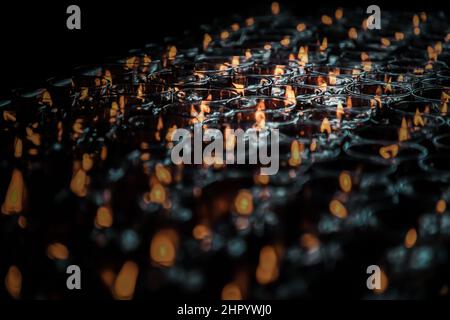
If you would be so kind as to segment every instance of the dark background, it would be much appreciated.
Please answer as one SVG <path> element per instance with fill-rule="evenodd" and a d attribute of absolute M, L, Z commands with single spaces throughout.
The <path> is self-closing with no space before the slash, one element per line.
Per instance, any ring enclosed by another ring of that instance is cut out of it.
<path fill-rule="evenodd" d="M 69 74 L 71 69 L 77 65 L 99 63 L 104 57 L 119 55 L 129 49 L 141 47 L 146 43 L 161 40 L 164 36 L 182 34 L 184 30 L 196 27 L 204 23 L 211 23 L 215 18 L 226 17 L 236 14 L 247 16 L 269 11 L 271 1 L 239 0 L 216 1 L 196 0 L 177 2 L 170 0 L 157 1 L 153 0 L 109 0 L 69 0 L 11 1 L 0 1 L 0 96 L 7 96 L 12 88 L 41 86 L 51 76 Z M 403 9 L 406 4 L 392 1 L 355 1 L 343 0 L 335 1 L 301 0 L 280 1 L 282 11 L 289 10 L 298 15 L 316 14 L 329 8 L 344 7 L 361 7 L 361 11 L 370 4 L 378 4 L 382 9 L 387 8 Z M 78 4 L 81 9 L 82 30 L 67 30 L 66 25 L 66 8 L 71 4 Z M 441 2 L 412 0 L 407 3 L 407 9 L 426 10 L 446 5 Z"/>

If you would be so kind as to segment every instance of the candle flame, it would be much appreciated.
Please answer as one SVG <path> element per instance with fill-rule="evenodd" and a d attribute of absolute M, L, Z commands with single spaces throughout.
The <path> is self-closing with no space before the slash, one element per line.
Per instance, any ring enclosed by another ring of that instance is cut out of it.
<path fill-rule="evenodd" d="M 358 36 L 358 34 L 356 28 L 353 27 L 348 30 L 348 37 L 353 40 L 356 40 Z"/>
<path fill-rule="evenodd" d="M 325 117 L 322 122 L 320 128 L 320 132 L 322 133 L 326 132 L 327 134 L 331 134 L 331 128 L 330 123 L 328 119 L 328 118 Z"/>
<path fill-rule="evenodd" d="M 256 272 L 256 278 L 258 282 L 263 285 L 266 285 L 273 282 L 277 279 L 279 274 L 278 267 L 278 256 L 276 250 L 274 246 L 266 246 L 261 249 L 259 259 L 259 263 Z"/>
<path fill-rule="evenodd" d="M 245 189 L 241 190 L 240 190 L 234 201 L 234 205 L 236 212 L 240 215 L 247 216 L 252 214 L 253 210 L 253 197 L 250 191 Z"/>
<path fill-rule="evenodd" d="M 345 206 L 338 200 L 335 199 L 330 202 L 329 207 L 330 212 L 335 216 L 341 219 L 343 219 L 347 217 L 348 216 L 348 212 Z"/>
<path fill-rule="evenodd" d="M 22 287 L 22 275 L 20 269 L 16 266 L 14 265 L 9 267 L 8 271 L 5 278 L 5 285 L 6 289 L 11 296 L 15 299 L 16 299 L 20 298 Z"/>
<path fill-rule="evenodd" d="M 297 140 L 294 140 L 291 145 L 291 154 L 288 162 L 290 166 L 295 167 L 299 166 L 301 163 L 302 162 L 301 155 L 304 148 Z"/>
<path fill-rule="evenodd" d="M 21 213 L 24 209 L 25 204 L 26 200 L 26 189 L 22 173 L 18 169 L 14 169 L 12 173 L 12 177 L 5 196 L 4 202 L 1 208 L 2 213 L 7 215 Z"/>
<path fill-rule="evenodd" d="M 417 107 L 415 113 L 414 117 L 413 122 L 415 126 L 424 126 L 425 124 L 424 120 L 418 108 Z"/>
<path fill-rule="evenodd" d="M 409 134 L 408 125 L 406 119 L 403 117 L 402 119 L 401 126 L 398 133 L 400 142 L 409 140 L 410 136 Z"/>
<path fill-rule="evenodd" d="M 350 174 L 348 171 L 344 171 L 340 173 L 339 178 L 339 183 L 340 187 L 343 192 L 348 193 L 351 191 L 352 187 L 352 179 Z"/>
<path fill-rule="evenodd" d="M 131 300 L 134 295 L 136 283 L 139 272 L 139 267 L 135 262 L 131 261 L 126 261 L 123 265 L 114 283 L 114 295 L 115 299 L 122 300 Z"/>
<path fill-rule="evenodd" d="M 153 237 L 151 241 L 150 250 L 150 255 L 152 262 L 159 266 L 167 267 L 171 267 L 175 263 L 176 253 L 178 245 L 178 236 L 173 229 L 164 229 L 157 232 Z"/>
<path fill-rule="evenodd" d="M 413 228 L 412 228 L 408 230 L 405 237 L 404 244 L 406 248 L 412 248 L 416 244 L 417 238 L 417 233 L 415 229 Z"/>
<path fill-rule="evenodd" d="M 94 221 L 97 228 L 108 228 L 112 226 L 113 222 L 113 217 L 112 212 L 110 208 L 106 206 L 102 206 L 100 207 L 99 207 L 96 213 L 95 221 Z"/>
<path fill-rule="evenodd" d="M 382 158 L 387 159 L 395 158 L 398 154 L 399 150 L 399 146 L 396 144 L 392 144 L 394 145 L 390 145 L 383 147 L 382 146 L 379 150 L 379 153 Z"/>

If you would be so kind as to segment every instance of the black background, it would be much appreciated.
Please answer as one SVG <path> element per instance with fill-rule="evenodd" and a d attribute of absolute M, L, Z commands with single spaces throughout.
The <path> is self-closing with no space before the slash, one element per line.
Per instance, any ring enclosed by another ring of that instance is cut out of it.
<path fill-rule="evenodd" d="M 263 0 L 218 0 L 214 1 L 194 0 L 179 2 L 172 0 L 157 1 L 129 0 L 108 1 L 104 0 L 22 1 L 0 1 L 0 96 L 7 96 L 11 89 L 19 87 L 31 88 L 43 85 L 46 79 L 55 75 L 70 74 L 70 70 L 77 65 L 99 63 L 104 57 L 119 55 L 132 48 L 142 47 L 145 43 L 154 42 L 170 35 L 182 35 L 185 30 L 207 23 L 211 23 L 215 18 L 226 17 L 236 13 L 245 17 L 270 10 L 271 1 Z M 408 3 L 381 1 L 348 1 L 290 0 L 292 1 L 280 1 L 282 11 L 290 10 L 297 15 L 317 14 L 318 10 L 327 12 L 326 8 L 347 7 L 361 7 L 361 11 L 370 4 L 378 4 L 382 9 L 387 8 L 403 9 L 407 4 L 407 9 L 427 10 L 446 5 L 435 1 L 408 1 Z M 78 4 L 81 9 L 82 30 L 67 30 L 66 25 L 66 9 L 71 4 Z"/>

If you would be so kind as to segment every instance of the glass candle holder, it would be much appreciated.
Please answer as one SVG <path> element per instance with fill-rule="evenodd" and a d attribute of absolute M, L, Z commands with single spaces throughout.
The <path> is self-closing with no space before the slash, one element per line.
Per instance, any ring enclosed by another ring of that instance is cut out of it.
<path fill-rule="evenodd" d="M 439 152 L 446 153 L 450 153 L 450 133 L 446 133 L 441 135 L 440 135 L 433 138 L 433 143 L 436 148 Z"/>
<path fill-rule="evenodd" d="M 450 171 L 448 167 L 448 164 L 450 160 L 450 155 L 446 154 L 434 154 L 434 155 L 427 156 L 429 157 L 423 159 L 419 162 L 419 166 L 426 172 L 430 174 L 433 174 L 438 175 L 444 177 L 450 177 Z"/>
<path fill-rule="evenodd" d="M 350 77 L 346 77 L 339 75 L 327 74 L 329 75 L 319 75 L 312 74 L 308 75 L 300 76 L 292 78 L 292 83 L 296 84 L 300 86 L 314 90 L 316 92 L 335 94 L 343 93 L 345 87 L 353 83 L 353 79 Z"/>
<path fill-rule="evenodd" d="M 319 90 L 310 86 L 305 86 L 297 84 L 287 84 L 285 85 L 279 84 L 265 87 L 260 89 L 259 92 L 262 95 L 270 97 L 274 97 L 285 98 L 293 101 L 296 100 L 299 108 L 297 109 L 303 110 L 310 107 L 309 101 L 313 98 L 323 93 Z"/>
<path fill-rule="evenodd" d="M 165 69 L 160 71 L 149 74 L 147 78 L 148 82 L 161 84 L 169 87 L 192 86 L 204 86 L 208 83 L 208 78 L 206 75 L 192 72 L 193 71 L 185 71 L 173 69 Z"/>
<path fill-rule="evenodd" d="M 450 92 L 450 89 L 448 89 L 444 87 L 426 87 L 422 88 L 417 88 L 412 91 L 412 95 L 415 100 L 424 101 L 426 101 L 430 103 L 441 104 L 443 95 L 446 94 L 447 96 Z"/>
<path fill-rule="evenodd" d="M 404 143 L 392 144 L 388 142 L 361 142 L 349 142 L 345 144 L 343 149 L 346 154 L 357 159 L 361 159 L 374 162 L 400 164 L 412 160 L 417 161 L 424 158 L 429 154 L 426 148 L 417 144 L 409 142 Z"/>
<path fill-rule="evenodd" d="M 401 101 L 391 104 L 387 105 L 387 108 L 395 112 L 403 115 L 409 117 L 413 117 L 418 111 L 422 116 L 422 114 L 439 117 L 441 114 L 440 108 L 440 104 L 426 101 Z"/>
<path fill-rule="evenodd" d="M 253 96 L 258 95 L 259 91 L 264 88 L 268 87 L 272 84 L 272 80 L 270 78 L 263 76 L 249 75 L 231 75 L 225 76 L 215 77 L 210 79 L 209 84 L 212 88 L 219 88 L 223 89 L 234 90 L 242 96 Z"/>
<path fill-rule="evenodd" d="M 353 67 L 344 65 L 336 64 L 315 64 L 306 66 L 306 72 L 311 74 L 315 74 L 325 76 L 334 76 L 347 77 L 351 78 L 356 79 L 363 76 L 364 70 L 359 66 L 355 66 Z"/>
<path fill-rule="evenodd" d="M 401 73 L 381 71 L 375 71 L 371 72 L 368 72 L 363 75 L 363 78 L 367 80 L 386 83 L 391 83 L 395 85 L 400 85 L 407 86 L 413 89 L 414 88 L 420 86 L 421 77 L 408 73 L 405 74 Z"/>
<path fill-rule="evenodd" d="M 350 84 L 345 87 L 345 91 L 353 95 L 361 95 L 372 99 L 377 98 L 383 103 L 392 102 L 398 101 L 407 97 L 411 94 L 411 90 L 405 86 L 388 83 L 372 81 L 361 80 L 352 84 Z"/>
<path fill-rule="evenodd" d="M 216 88 L 205 88 L 187 87 L 184 87 L 177 90 L 174 97 L 179 101 L 193 102 L 196 101 L 205 101 L 219 103 L 227 103 L 240 97 L 239 93 L 233 90 Z"/>
<path fill-rule="evenodd" d="M 364 96 L 358 95 L 335 94 L 331 95 L 320 95 L 311 99 L 311 104 L 316 107 L 337 111 L 338 108 L 342 107 L 342 112 L 369 113 L 373 107 L 372 99 Z"/>
<path fill-rule="evenodd" d="M 273 64 L 257 64 L 247 67 L 239 67 L 235 69 L 236 74 L 241 75 L 253 75 L 264 76 L 270 78 L 274 84 L 286 83 L 290 77 L 294 75 L 296 70 L 290 66 Z"/>
<path fill-rule="evenodd" d="M 357 128 L 353 132 L 355 138 L 367 141 L 388 141 L 392 143 L 395 143 L 399 141 L 408 141 L 419 142 L 427 138 L 429 138 L 444 125 L 443 119 L 424 114 L 420 115 L 414 115 L 395 113 L 388 119 L 381 122 L 376 125 L 368 126 L 362 126 Z"/>

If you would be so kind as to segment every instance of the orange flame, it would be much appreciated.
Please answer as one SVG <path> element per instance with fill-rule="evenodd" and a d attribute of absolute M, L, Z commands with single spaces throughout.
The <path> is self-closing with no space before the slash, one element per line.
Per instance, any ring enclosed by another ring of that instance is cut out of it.
<path fill-rule="evenodd" d="M 417 238 L 417 233 L 415 229 L 414 228 L 410 228 L 412 229 L 409 229 L 405 237 L 404 244 L 406 248 L 411 248 L 416 244 Z"/>
<path fill-rule="evenodd" d="M 348 37 L 353 40 L 356 40 L 358 36 L 358 34 L 356 28 L 353 27 L 348 30 Z"/>
<path fill-rule="evenodd" d="M 321 125 L 320 130 L 322 133 L 326 132 L 327 134 L 331 134 L 331 128 L 330 123 L 328 119 L 328 118 L 325 117 L 322 122 Z"/>
<path fill-rule="evenodd" d="M 400 41 L 404 40 L 404 33 L 400 32 L 395 32 L 395 35 L 394 36 L 396 41 Z"/>
<path fill-rule="evenodd" d="M 443 199 L 439 199 L 441 200 L 438 200 L 436 204 L 436 208 L 435 208 L 437 213 L 439 214 L 443 214 L 446 210 L 447 206 L 446 201 Z"/>
<path fill-rule="evenodd" d="M 304 148 L 297 140 L 294 140 L 291 145 L 291 154 L 288 162 L 290 166 L 295 167 L 299 166 L 301 163 L 302 162 L 301 155 Z"/>
<path fill-rule="evenodd" d="M 392 144 L 394 145 L 390 145 L 383 147 L 380 148 L 379 153 L 382 158 L 387 159 L 395 158 L 398 154 L 399 150 L 399 146 L 396 144 Z"/>
<path fill-rule="evenodd" d="M 157 232 L 153 237 L 151 241 L 150 252 L 151 261 L 160 266 L 171 267 L 175 263 L 176 253 L 178 245 L 178 237 L 174 230 L 169 229 L 165 229 Z"/>
<path fill-rule="evenodd" d="M 343 17 L 343 10 L 342 8 L 338 8 L 337 10 L 336 8 L 335 15 L 336 20 L 341 20 Z"/>
<path fill-rule="evenodd" d="M 203 50 L 206 50 L 211 42 L 212 42 L 212 37 L 207 33 L 205 33 L 203 41 Z"/>
<path fill-rule="evenodd" d="M 139 267 L 135 262 L 131 261 L 126 261 L 123 265 L 114 283 L 114 295 L 115 299 L 122 300 L 131 300 L 134 295 L 136 283 L 139 272 Z"/>
<path fill-rule="evenodd" d="M 164 204 L 167 198 L 167 196 L 165 188 L 159 183 L 157 183 L 153 185 L 148 196 L 149 196 L 149 200 L 150 202 L 160 204 Z"/>
<path fill-rule="evenodd" d="M 273 2 L 271 5 L 271 11 L 273 15 L 278 15 L 280 12 L 280 6 L 278 2 Z"/>
<path fill-rule="evenodd" d="M 88 189 L 87 191 L 87 187 L 89 184 L 89 180 L 90 180 L 86 173 L 83 169 L 78 169 L 74 174 L 71 181 L 70 186 L 71 191 L 75 194 L 80 197 L 84 197 L 87 195 Z"/>
<path fill-rule="evenodd" d="M 340 173 L 339 177 L 339 181 L 340 187 L 343 192 L 348 193 L 351 191 L 352 187 L 352 179 L 350 173 L 346 171 L 344 171 Z"/>
<path fill-rule="evenodd" d="M 322 52 L 326 50 L 328 46 L 328 42 L 327 37 L 324 37 L 321 44 L 320 45 L 319 50 Z"/>
<path fill-rule="evenodd" d="M 240 288 L 238 284 L 233 282 L 225 285 L 221 293 L 221 299 L 224 300 L 242 300 L 242 293 Z"/>
<path fill-rule="evenodd" d="M 275 67 L 274 74 L 276 76 L 284 75 L 285 72 L 283 66 L 279 65 L 278 65 Z"/>
<path fill-rule="evenodd" d="M 160 182 L 165 185 L 169 185 L 172 181 L 172 177 L 171 173 L 163 164 L 159 163 L 155 165 L 155 172 L 156 176 L 159 181 Z"/>
<path fill-rule="evenodd" d="M 296 103 L 296 96 L 294 90 L 293 91 L 292 86 L 288 85 L 287 87 L 286 85 L 285 96 L 287 99 L 287 101 L 285 103 L 286 105 L 294 103 Z"/>
<path fill-rule="evenodd" d="M 306 25 L 303 23 L 299 23 L 296 28 L 298 32 L 304 32 L 302 31 L 306 30 Z"/>
<path fill-rule="evenodd" d="M 263 285 L 269 284 L 277 279 L 279 274 L 278 267 L 278 258 L 276 250 L 274 246 L 266 246 L 261 249 L 260 253 L 259 262 L 256 272 L 256 278 L 258 282 Z"/>
<path fill-rule="evenodd" d="M 348 212 L 345 206 L 338 200 L 335 199 L 330 202 L 329 207 L 330 212 L 335 216 L 341 219 L 343 219 L 347 217 L 348 216 Z"/>
<path fill-rule="evenodd" d="M 69 256 L 69 251 L 65 245 L 61 243 L 56 242 L 49 245 L 48 244 L 47 251 L 47 255 L 50 259 L 55 260 L 67 260 Z"/>
<path fill-rule="evenodd" d="M 16 299 L 20 298 L 22 287 L 22 275 L 18 267 L 14 265 L 10 267 L 6 275 L 5 282 L 5 286 L 9 294 L 15 299 Z"/>
<path fill-rule="evenodd" d="M 322 23 L 328 26 L 332 25 L 333 21 L 331 17 L 327 15 L 322 15 L 321 20 Z"/>
<path fill-rule="evenodd" d="M 425 125 L 424 120 L 418 108 L 417 107 L 415 113 L 414 117 L 413 122 L 415 126 L 423 126 Z"/>
<path fill-rule="evenodd" d="M 18 213 L 22 212 L 24 208 L 26 200 L 26 189 L 22 173 L 17 169 L 13 169 L 11 180 L 6 193 L 4 202 L 1 208 L 2 213 L 6 214 L 6 215 Z"/>
<path fill-rule="evenodd" d="M 250 191 L 245 189 L 241 190 L 240 190 L 234 201 L 234 205 L 235 209 L 238 214 L 246 216 L 250 215 L 253 211 L 253 197 Z"/>
<path fill-rule="evenodd" d="M 338 101 L 338 104 L 336 110 L 336 116 L 338 120 L 341 120 L 343 115 L 344 115 L 344 109 L 341 101 Z"/>
<path fill-rule="evenodd" d="M 353 102 L 352 101 L 351 96 L 348 96 L 347 98 L 346 105 L 347 109 L 351 109 L 352 107 Z"/>
<path fill-rule="evenodd" d="M 401 127 L 400 127 L 398 135 L 399 135 L 399 141 L 405 141 L 409 140 L 410 136 L 409 135 L 408 127 L 406 119 L 403 116 L 402 120 Z"/>
<path fill-rule="evenodd" d="M 113 222 L 113 216 L 110 208 L 106 206 L 102 206 L 98 208 L 95 219 L 95 223 L 96 227 L 101 228 L 108 228 L 112 226 Z"/>

